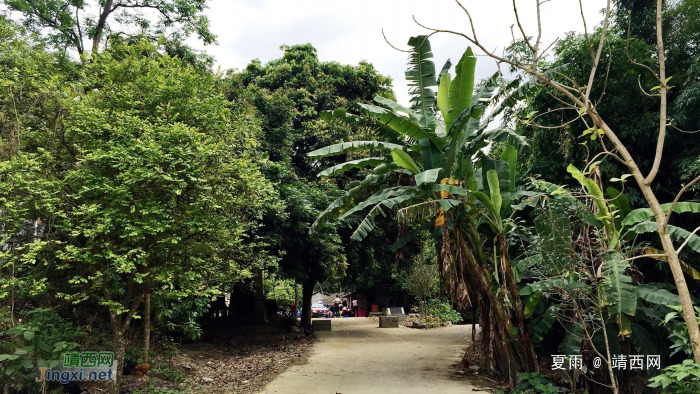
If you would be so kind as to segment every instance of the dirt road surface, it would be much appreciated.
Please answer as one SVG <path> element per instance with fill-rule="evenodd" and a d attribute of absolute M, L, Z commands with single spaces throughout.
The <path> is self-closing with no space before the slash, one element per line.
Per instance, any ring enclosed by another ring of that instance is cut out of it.
<path fill-rule="evenodd" d="M 321 340 L 315 343 L 307 363 L 291 367 L 267 385 L 260 394 L 454 394 L 474 393 L 482 384 L 471 385 L 467 377 L 457 374 L 453 365 L 460 361 L 465 347 L 471 338 L 471 327 L 464 325 L 425 330 L 407 328 L 402 326 L 398 328 L 378 328 L 378 322 L 365 318 L 332 319 L 332 331 L 316 333 Z"/>

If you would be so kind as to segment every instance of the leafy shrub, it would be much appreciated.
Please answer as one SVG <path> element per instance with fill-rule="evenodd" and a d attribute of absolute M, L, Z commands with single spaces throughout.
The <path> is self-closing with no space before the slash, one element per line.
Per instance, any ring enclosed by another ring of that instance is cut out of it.
<path fill-rule="evenodd" d="M 176 383 L 181 383 L 185 380 L 186 376 L 184 372 L 177 370 L 174 366 L 169 363 L 163 362 L 156 362 L 153 366 L 150 371 L 152 376 L 169 382 Z"/>
<path fill-rule="evenodd" d="M 23 313 L 24 321 L 0 333 L 0 381 L 8 382 L 13 389 L 33 389 L 29 392 L 37 392 L 41 385 L 34 380 L 39 374 L 39 367 L 52 368 L 60 364 L 62 354 L 78 349 L 78 343 L 73 342 L 83 335 L 70 323 L 62 318 L 52 309 L 39 308 Z"/>
<path fill-rule="evenodd" d="M 664 393 L 683 394 L 695 394 L 700 392 L 700 365 L 691 360 L 684 360 L 682 364 L 671 365 L 663 370 L 663 373 L 654 377 L 649 380 L 650 384 L 648 386 L 654 388 L 661 386 Z"/>
<path fill-rule="evenodd" d="M 434 302 L 427 303 L 421 302 L 421 310 L 425 310 L 428 316 L 438 317 L 440 321 L 445 322 L 449 321 L 455 324 L 459 324 L 463 322 L 463 319 L 460 313 L 454 310 L 449 303 L 439 301 L 435 300 Z"/>
<path fill-rule="evenodd" d="M 135 389 L 131 391 L 134 394 L 185 394 L 191 392 L 190 388 L 171 388 L 157 387 L 153 381 L 149 381 L 149 386 L 142 389 Z"/>
<path fill-rule="evenodd" d="M 534 373 L 521 373 L 520 375 L 521 381 L 511 394 L 554 394 L 558 393 L 558 387 L 556 386 L 544 376 L 536 372 Z M 505 389 L 501 388 L 496 392 L 499 394 L 505 393 Z"/>

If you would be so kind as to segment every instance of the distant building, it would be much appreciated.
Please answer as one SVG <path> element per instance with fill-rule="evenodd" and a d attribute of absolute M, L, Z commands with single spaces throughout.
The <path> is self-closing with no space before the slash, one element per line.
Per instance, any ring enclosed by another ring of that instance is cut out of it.
<path fill-rule="evenodd" d="M 314 292 L 311 299 L 312 300 L 312 304 L 318 303 L 322 301 L 328 297 L 328 295 L 321 292 Z"/>

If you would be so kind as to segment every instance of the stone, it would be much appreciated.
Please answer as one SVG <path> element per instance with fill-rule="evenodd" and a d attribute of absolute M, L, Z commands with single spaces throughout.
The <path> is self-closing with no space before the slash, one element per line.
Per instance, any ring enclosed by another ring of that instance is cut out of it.
<path fill-rule="evenodd" d="M 213 382 L 213 379 L 208 377 L 203 377 L 201 378 L 203 382 L 208 383 Z"/>
<path fill-rule="evenodd" d="M 332 320 L 328 319 L 322 319 L 320 320 L 313 320 L 312 323 L 312 330 L 315 331 L 331 331 L 331 324 Z"/>
<path fill-rule="evenodd" d="M 469 369 L 473 372 L 478 372 L 480 368 L 478 367 L 480 366 L 470 366 Z"/>
<path fill-rule="evenodd" d="M 380 316 L 379 319 L 379 328 L 398 328 L 399 326 L 399 321 L 398 316 Z"/>

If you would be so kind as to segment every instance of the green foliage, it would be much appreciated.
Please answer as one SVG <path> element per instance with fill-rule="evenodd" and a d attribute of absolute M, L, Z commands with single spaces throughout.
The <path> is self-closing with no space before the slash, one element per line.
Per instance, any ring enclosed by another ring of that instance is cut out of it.
<path fill-rule="evenodd" d="M 700 391 L 700 366 L 692 360 L 685 360 L 680 364 L 672 365 L 664 369 L 662 374 L 650 379 L 648 386 L 654 388 L 661 387 L 664 393 L 683 394 L 693 394 Z"/>
<path fill-rule="evenodd" d="M 58 365 L 64 353 L 79 349 L 79 344 L 75 342 L 82 339 L 82 333 L 74 327 L 72 323 L 62 318 L 52 309 L 38 308 L 24 313 L 24 321 L 0 333 L 0 373 L 1 381 L 9 383 L 15 389 L 30 389 L 38 392 L 41 385 L 35 381 L 39 367 L 53 368 Z"/>
<path fill-rule="evenodd" d="M 71 47 L 81 54 L 92 49 L 83 42 L 88 38 L 94 41 L 92 48 L 93 52 L 109 36 L 119 37 L 122 33 L 127 35 L 135 29 L 141 30 L 142 37 L 155 40 L 162 36 L 167 36 L 181 43 L 194 33 L 206 44 L 214 43 L 216 37 L 209 30 L 209 20 L 202 12 L 207 8 L 205 0 L 196 0 L 178 1 L 174 0 L 160 1 L 147 0 L 135 3 L 125 0 L 116 0 L 105 3 L 98 1 L 80 1 L 71 3 L 69 8 L 65 2 L 57 0 L 30 1 L 26 0 L 3 0 L 4 5 L 22 15 L 24 25 L 37 32 L 46 33 L 49 41 L 58 48 Z M 144 15 L 142 11 L 153 11 L 158 17 L 157 22 Z M 95 15 L 90 12 L 99 8 L 99 14 Z M 116 26 L 122 27 L 123 31 L 117 30 Z"/>
<path fill-rule="evenodd" d="M 169 382 L 178 384 L 183 382 L 186 377 L 185 373 L 175 368 L 171 363 L 165 362 L 156 361 L 153 365 L 150 371 L 150 376 L 161 379 Z"/>
<path fill-rule="evenodd" d="M 536 372 L 534 373 L 521 373 L 520 376 L 521 381 L 520 382 L 510 394 L 554 394 L 559 392 L 559 388 L 556 386 L 543 375 Z M 505 394 L 506 392 L 502 387 L 496 392 Z"/>
<path fill-rule="evenodd" d="M 693 356 L 693 350 L 690 342 L 686 323 L 681 314 L 682 310 L 680 306 L 671 307 L 675 311 L 668 312 L 663 320 L 663 324 L 670 328 L 669 340 L 674 344 L 668 349 L 673 350 L 670 355 L 682 352 L 689 356 Z M 695 307 L 695 312 L 697 320 L 700 324 L 700 307 Z"/>
<path fill-rule="evenodd" d="M 441 322 L 451 322 L 454 324 L 460 324 L 463 322 L 463 318 L 459 312 L 455 311 L 449 303 L 438 300 L 434 300 L 434 302 L 426 301 L 427 305 L 425 308 L 427 315 L 439 317 Z"/>

